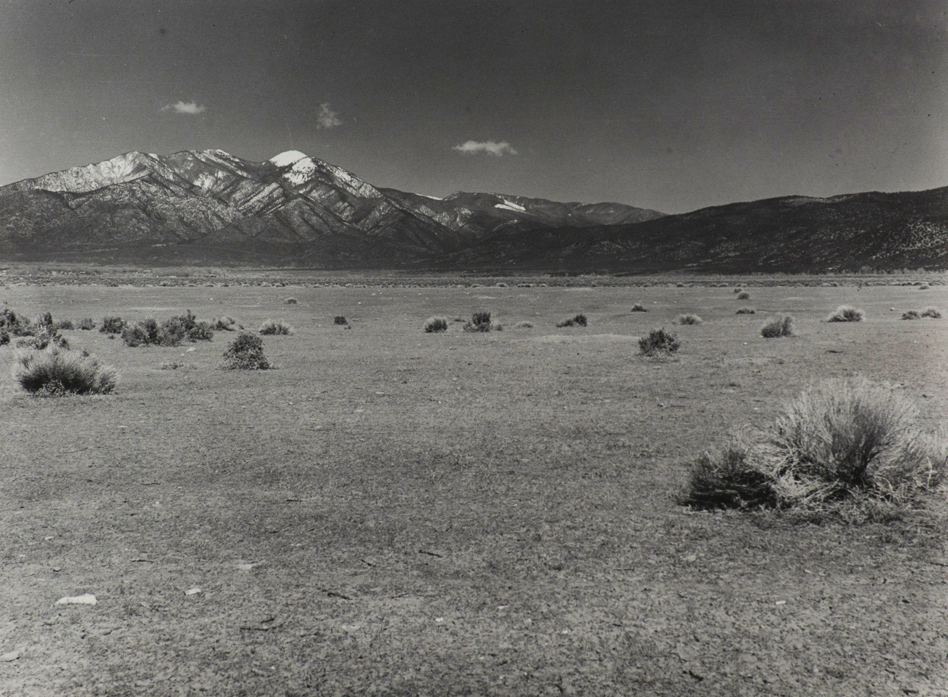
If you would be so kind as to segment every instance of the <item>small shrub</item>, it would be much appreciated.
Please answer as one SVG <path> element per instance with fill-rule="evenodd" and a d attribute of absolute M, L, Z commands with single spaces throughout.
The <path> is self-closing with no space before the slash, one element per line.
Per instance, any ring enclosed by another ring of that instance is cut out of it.
<path fill-rule="evenodd" d="M 520 321 L 514 327 L 522 329 L 529 329 L 534 327 L 533 323 L 529 321 Z"/>
<path fill-rule="evenodd" d="M 299 301 L 295 298 L 291 297 L 284 299 L 284 304 L 293 305 L 297 304 L 298 302 Z"/>
<path fill-rule="evenodd" d="M 919 312 L 915 310 L 910 310 L 903 313 L 901 320 L 916 320 L 921 318 Z"/>
<path fill-rule="evenodd" d="M 340 315 L 341 316 L 335 316 L 333 320 L 334 325 L 348 325 L 348 321 L 345 317 Z"/>
<path fill-rule="evenodd" d="M 783 316 L 776 316 L 768 320 L 762 327 L 760 331 L 761 336 L 765 338 L 775 338 L 789 336 L 793 336 L 793 318 L 789 315 Z"/>
<path fill-rule="evenodd" d="M 223 356 L 221 367 L 225 369 L 242 369 L 251 370 L 255 369 L 264 370 L 269 369 L 270 365 L 264 354 L 263 347 L 263 341 L 260 337 L 248 332 L 241 332 L 229 345 Z"/>
<path fill-rule="evenodd" d="M 471 321 L 464 325 L 463 330 L 467 332 L 489 332 L 493 327 L 491 321 L 491 313 L 488 311 L 480 311 L 473 313 Z"/>
<path fill-rule="evenodd" d="M 864 319 L 865 313 L 860 309 L 846 305 L 841 305 L 832 313 L 827 318 L 826 322 L 858 322 Z"/>
<path fill-rule="evenodd" d="M 170 318 L 162 323 L 159 332 L 159 344 L 169 346 L 175 346 L 180 344 L 183 340 L 187 339 L 193 342 L 200 341 L 210 341 L 213 337 L 213 332 L 209 323 L 197 320 L 195 315 L 188 309 L 185 314 Z"/>
<path fill-rule="evenodd" d="M 918 411 L 913 404 L 886 385 L 875 384 L 862 378 L 853 380 L 831 380 L 805 391 L 787 406 L 769 429 L 761 433 L 754 444 L 742 438 L 727 446 L 719 456 L 703 455 L 694 463 L 684 503 L 706 508 L 729 507 L 776 507 L 805 512 L 818 519 L 832 514 L 848 522 L 896 517 L 923 493 L 937 488 L 948 472 L 948 436 L 924 432 L 918 425 Z"/>
<path fill-rule="evenodd" d="M 26 336 L 18 340 L 16 346 L 19 348 L 28 348 L 36 350 L 43 350 L 52 347 L 63 349 L 68 349 L 69 345 L 68 341 L 58 333 L 58 331 L 50 326 L 44 326 L 37 330 L 35 334 Z"/>
<path fill-rule="evenodd" d="M 70 320 L 62 320 L 57 322 L 52 325 L 54 329 L 59 330 L 75 330 L 75 324 Z"/>
<path fill-rule="evenodd" d="M 438 333 L 447 331 L 448 327 L 448 320 L 444 317 L 429 317 L 424 324 L 424 331 L 427 333 Z"/>
<path fill-rule="evenodd" d="M 235 319 L 225 315 L 224 317 L 210 319 L 209 326 L 213 331 L 235 331 L 238 326 Z"/>
<path fill-rule="evenodd" d="M 678 315 L 677 322 L 682 325 L 697 325 L 702 323 L 703 321 L 699 316 L 695 314 L 691 313 L 687 314 Z"/>
<path fill-rule="evenodd" d="M 557 327 L 566 327 L 579 326 L 586 327 L 588 323 L 586 316 L 581 313 L 564 320 L 556 324 Z"/>
<path fill-rule="evenodd" d="M 95 329 L 95 321 L 91 318 L 84 318 L 78 322 L 78 329 L 87 331 Z"/>
<path fill-rule="evenodd" d="M 942 317 L 942 313 L 936 308 L 931 306 L 924 308 L 921 312 L 921 317 L 933 318 L 937 319 Z"/>
<path fill-rule="evenodd" d="M 680 348 L 680 344 L 675 335 L 662 329 L 652 330 L 648 335 L 639 339 L 639 347 L 642 354 L 649 357 L 656 356 L 666 356 L 676 352 Z"/>
<path fill-rule="evenodd" d="M 261 335 L 290 335 L 294 333 L 294 328 L 281 320 L 273 320 L 269 319 L 264 321 L 258 330 Z"/>
<path fill-rule="evenodd" d="M 747 300 L 751 298 L 750 293 L 749 293 L 745 291 L 741 291 L 736 296 L 738 300 Z"/>
<path fill-rule="evenodd" d="M 127 323 L 119 317 L 114 317 L 108 316 L 103 318 L 99 331 L 102 333 L 111 334 L 121 334 L 127 325 Z"/>
<path fill-rule="evenodd" d="M 925 283 L 923 283 L 920 287 L 919 285 L 919 290 L 926 290 L 930 289 L 930 288 L 929 284 Z"/>
<path fill-rule="evenodd" d="M 733 291 L 735 294 L 739 294 L 740 293 L 745 292 L 743 288 L 739 286 L 733 289 Z"/>
<path fill-rule="evenodd" d="M 648 312 L 647 308 L 644 305 L 637 303 L 632 306 L 631 311 L 632 312 Z"/>
<path fill-rule="evenodd" d="M 136 347 L 144 345 L 155 345 L 159 344 L 159 327 L 157 321 L 153 318 L 149 318 L 137 322 L 133 325 L 126 325 L 121 332 L 121 336 L 125 344 L 130 347 Z"/>
<path fill-rule="evenodd" d="M 29 320 L 8 308 L 4 308 L 0 313 L 0 329 L 4 330 L 8 335 L 16 337 L 31 335 L 35 330 Z"/>
<path fill-rule="evenodd" d="M 736 314 L 740 315 L 745 314 L 756 314 L 756 309 L 749 307 L 742 307 L 737 310 Z"/>
<path fill-rule="evenodd" d="M 54 349 L 45 351 L 30 351 L 17 354 L 13 370 L 14 378 L 21 388 L 33 395 L 42 396 L 60 396 L 70 394 L 109 394 L 115 389 L 117 378 L 114 368 L 102 365 L 95 357 L 72 351 Z"/>
<path fill-rule="evenodd" d="M 11 343 L 11 337 L 9 332 L 4 328 L 0 328 L 0 346 L 1 346 Z"/>

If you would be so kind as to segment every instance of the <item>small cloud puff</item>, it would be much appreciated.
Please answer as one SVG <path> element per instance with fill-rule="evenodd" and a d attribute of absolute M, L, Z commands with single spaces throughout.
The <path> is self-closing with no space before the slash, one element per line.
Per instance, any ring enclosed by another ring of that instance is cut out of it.
<path fill-rule="evenodd" d="M 178 103 L 165 105 L 161 110 L 162 112 L 173 111 L 177 114 L 197 115 L 207 110 L 204 105 L 199 105 L 195 102 L 187 102 L 179 101 Z"/>
<path fill-rule="evenodd" d="M 480 153 L 484 153 L 499 157 L 505 154 L 516 155 L 517 151 L 506 141 L 499 142 L 489 141 L 480 142 L 469 140 L 462 144 L 453 147 L 452 149 L 466 155 L 471 155 Z"/>
<path fill-rule="evenodd" d="M 330 129 L 342 125 L 343 121 L 340 119 L 339 114 L 331 109 L 329 103 L 322 103 L 319 108 L 317 115 L 317 129 Z"/>

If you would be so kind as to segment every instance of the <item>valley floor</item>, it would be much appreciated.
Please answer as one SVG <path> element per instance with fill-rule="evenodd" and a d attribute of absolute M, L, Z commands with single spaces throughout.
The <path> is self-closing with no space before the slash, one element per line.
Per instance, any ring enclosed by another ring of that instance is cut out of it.
<path fill-rule="evenodd" d="M 74 349 L 87 349 L 119 371 L 115 395 L 33 399 L 19 391 L 10 376 L 14 349 L 0 346 L 0 608 L 0 695 L 948 695 L 948 557 L 945 550 L 946 492 L 900 522 L 857 526 L 793 524 L 780 515 L 694 512 L 676 503 L 691 461 L 739 427 L 768 425 L 786 401 L 817 380 L 861 374 L 893 385 L 918 403 L 927 426 L 938 427 L 948 410 L 948 319 L 900 320 L 903 311 L 936 305 L 948 316 L 948 287 L 764 287 L 747 278 L 750 300 L 738 300 L 731 287 L 474 287 L 170 287 L 19 285 L 0 288 L 0 302 L 28 316 L 50 311 L 55 319 L 168 317 L 190 308 L 200 319 L 229 315 L 253 330 L 269 317 L 293 324 L 295 334 L 263 338 L 273 371 L 223 371 L 217 365 L 233 333 L 217 332 L 212 341 L 167 348 L 132 348 L 97 331 L 63 331 Z M 683 345 L 676 358 L 655 362 L 638 355 L 637 338 L 657 327 L 675 330 Z M 776 312 L 795 316 L 796 337 L 761 339 L 760 324 Z M 457 321 L 488 309 L 504 331 L 465 333 Z M 826 323 L 824 317 L 844 302 L 866 310 L 863 323 Z M 423 321 L 434 314 L 452 319 L 446 334 L 424 334 Z M 58 598 L 94 593 L 97 605 L 56 605 Z M 589 327 L 556 328 L 555 323 L 582 311 Z M 704 318 L 698 326 L 677 326 L 674 318 L 690 311 Z M 352 329 L 332 323 L 345 315 Z"/>

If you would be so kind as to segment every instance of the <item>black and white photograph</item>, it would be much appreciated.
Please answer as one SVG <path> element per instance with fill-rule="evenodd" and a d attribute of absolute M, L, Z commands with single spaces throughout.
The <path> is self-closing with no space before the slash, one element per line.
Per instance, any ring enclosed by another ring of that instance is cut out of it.
<path fill-rule="evenodd" d="M 934 0 L 0 0 L 0 697 L 837 697 L 948 696 L 948 1 Z"/>

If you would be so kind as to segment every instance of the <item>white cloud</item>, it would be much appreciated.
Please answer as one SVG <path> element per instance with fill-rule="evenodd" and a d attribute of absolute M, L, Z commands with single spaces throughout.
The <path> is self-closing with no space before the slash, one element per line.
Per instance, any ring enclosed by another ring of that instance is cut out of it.
<path fill-rule="evenodd" d="M 454 146 L 452 149 L 466 155 L 472 155 L 480 153 L 484 153 L 499 157 L 505 154 L 516 155 L 517 151 L 506 141 L 499 142 L 489 141 L 480 142 L 469 140 L 460 145 Z"/>
<path fill-rule="evenodd" d="M 317 129 L 330 129 L 342 125 L 343 121 L 340 119 L 339 114 L 331 109 L 329 103 L 322 103 L 319 108 L 317 115 Z"/>
<path fill-rule="evenodd" d="M 179 114 L 195 115 L 206 111 L 206 107 L 203 105 L 199 105 L 195 102 L 187 102 L 179 101 L 178 103 L 165 105 L 161 110 L 162 112 L 169 111 L 174 111 L 174 113 Z"/>

